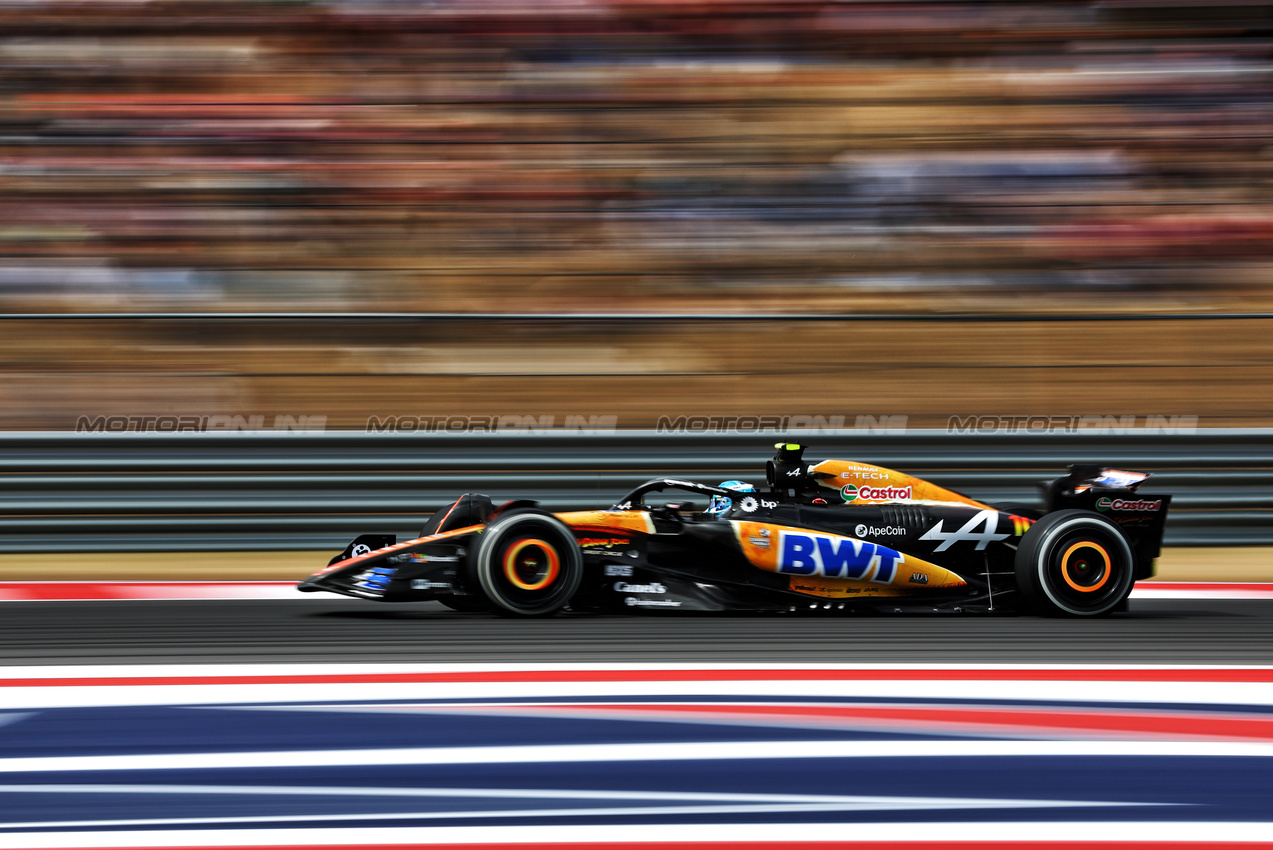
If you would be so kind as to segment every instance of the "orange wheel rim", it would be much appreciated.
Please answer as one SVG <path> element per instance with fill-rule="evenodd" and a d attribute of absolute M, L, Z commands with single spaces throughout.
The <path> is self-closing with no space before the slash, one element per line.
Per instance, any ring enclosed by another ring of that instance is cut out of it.
<path fill-rule="evenodd" d="M 1097 591 L 1107 583 L 1111 574 L 1111 560 L 1107 551 L 1099 544 L 1089 541 L 1081 541 L 1070 546 L 1065 552 L 1062 559 L 1062 574 L 1067 584 L 1076 591 L 1084 593 L 1089 593 Z M 1069 570 L 1070 556 L 1079 548 L 1089 548 L 1099 552 L 1104 561 L 1102 578 L 1092 586 L 1084 586 L 1075 582 L 1071 576 Z"/>
<path fill-rule="evenodd" d="M 516 542 L 506 553 L 503 559 L 503 572 L 509 582 L 521 590 L 532 591 L 543 589 L 552 583 L 560 573 L 560 561 L 554 547 L 545 541 L 537 539 L 523 539 Z M 542 575 L 536 580 L 528 582 L 519 575 L 519 560 L 522 553 L 530 547 L 537 547 L 547 560 L 547 564 Z"/>

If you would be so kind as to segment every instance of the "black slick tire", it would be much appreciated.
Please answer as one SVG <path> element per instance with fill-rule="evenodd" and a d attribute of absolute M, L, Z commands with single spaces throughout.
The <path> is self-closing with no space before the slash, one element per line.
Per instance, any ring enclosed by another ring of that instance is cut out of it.
<path fill-rule="evenodd" d="M 1023 537 L 1016 553 L 1014 565 L 1017 584 L 1022 596 L 1036 612 L 1053 616 L 1084 617 L 1102 616 L 1121 609 L 1132 588 L 1135 560 L 1130 546 L 1118 527 L 1100 515 L 1084 510 L 1064 510 L 1046 515 L 1032 526 Z"/>
<path fill-rule="evenodd" d="M 469 562 L 471 585 L 478 587 L 497 613 L 521 617 L 550 617 L 566 606 L 579 587 L 583 572 L 582 556 L 573 533 L 567 526 L 551 514 L 533 509 L 521 509 L 501 515 L 484 530 Z"/>

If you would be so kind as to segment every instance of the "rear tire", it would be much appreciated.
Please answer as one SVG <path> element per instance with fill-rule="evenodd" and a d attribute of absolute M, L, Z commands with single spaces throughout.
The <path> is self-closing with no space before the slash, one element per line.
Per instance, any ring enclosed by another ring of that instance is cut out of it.
<path fill-rule="evenodd" d="M 565 607 L 579 588 L 583 571 L 582 557 L 575 538 L 569 527 L 549 513 L 527 508 L 501 515 L 484 530 L 469 566 L 470 576 L 498 613 L 524 617 L 550 616 Z"/>
<path fill-rule="evenodd" d="M 1084 510 L 1062 510 L 1045 516 L 1033 525 L 1022 539 L 1015 557 L 1016 582 L 1023 596 L 1037 612 L 1054 616 L 1089 617 L 1105 615 L 1121 607 L 1131 592 L 1135 562 L 1131 547 L 1118 527 L 1099 515 Z"/>

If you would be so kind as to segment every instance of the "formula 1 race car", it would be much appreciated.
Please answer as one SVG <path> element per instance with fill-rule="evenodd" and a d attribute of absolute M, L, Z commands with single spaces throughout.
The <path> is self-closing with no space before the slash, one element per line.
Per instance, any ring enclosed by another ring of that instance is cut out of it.
<path fill-rule="evenodd" d="M 459 611 L 487 611 L 516 616 L 548 616 L 560 611 L 750 611 L 852 610 L 984 612 L 1025 611 L 1064 616 L 1097 616 L 1124 609 L 1134 581 L 1152 576 L 1171 496 L 1137 494 L 1148 474 L 1087 465 L 1070 466 L 1069 474 L 1044 486 L 1044 509 L 989 505 L 922 479 L 874 465 L 836 460 L 806 465 L 801 444 L 780 443 L 766 470 L 767 490 L 749 492 L 672 478 L 647 480 L 608 509 L 549 514 L 527 500 L 494 505 L 488 495 L 466 494 L 431 516 L 417 538 L 398 543 L 393 536 L 371 534 L 356 538 L 322 570 L 300 583 L 299 589 L 386 601 L 436 600 Z M 650 496 L 670 489 L 712 500 L 706 511 L 680 499 L 649 505 Z"/>

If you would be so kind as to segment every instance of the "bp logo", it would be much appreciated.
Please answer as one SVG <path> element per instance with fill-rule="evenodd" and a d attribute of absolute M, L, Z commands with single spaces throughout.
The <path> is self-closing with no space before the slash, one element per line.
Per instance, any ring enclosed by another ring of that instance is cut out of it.
<path fill-rule="evenodd" d="M 852 502 L 857 500 L 859 495 L 857 485 L 853 484 L 846 484 L 841 491 L 842 496 L 845 502 Z"/>

